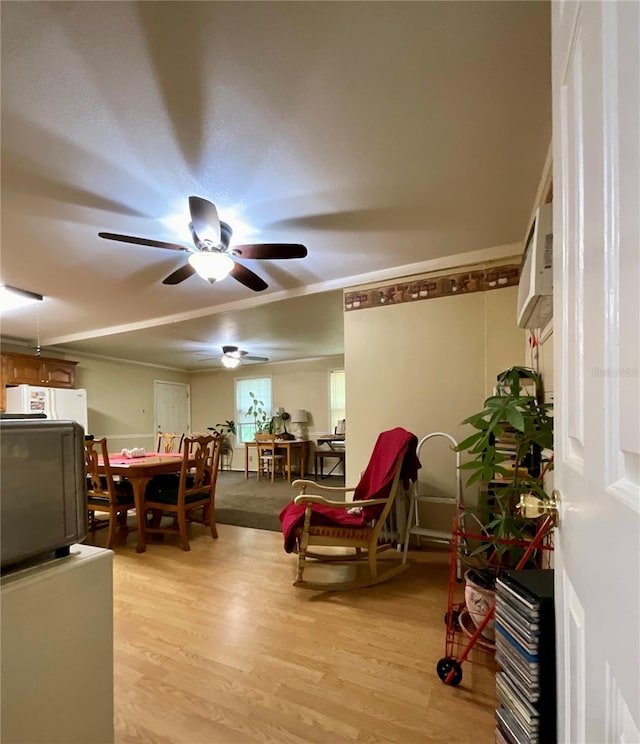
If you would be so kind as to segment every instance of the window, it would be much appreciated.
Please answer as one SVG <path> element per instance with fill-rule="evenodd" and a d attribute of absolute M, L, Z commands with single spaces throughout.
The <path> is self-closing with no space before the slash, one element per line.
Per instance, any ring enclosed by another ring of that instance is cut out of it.
<path fill-rule="evenodd" d="M 272 409 L 271 396 L 271 378 L 251 378 L 236 380 L 235 385 L 236 407 L 236 436 L 238 443 L 242 444 L 255 439 L 256 428 L 253 416 L 248 416 L 247 411 L 253 403 L 250 392 L 254 394 L 257 400 L 262 402 L 264 409 L 270 417 Z"/>
<path fill-rule="evenodd" d="M 330 431 L 335 432 L 339 421 L 346 418 L 345 413 L 345 375 L 344 370 L 335 370 L 330 373 Z"/>

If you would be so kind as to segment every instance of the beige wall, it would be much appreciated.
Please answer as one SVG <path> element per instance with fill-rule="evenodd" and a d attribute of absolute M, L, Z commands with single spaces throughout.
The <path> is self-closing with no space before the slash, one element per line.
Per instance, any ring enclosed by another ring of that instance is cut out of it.
<path fill-rule="evenodd" d="M 163 368 L 76 354 L 66 354 L 78 362 L 76 369 L 76 387 L 87 389 L 89 433 L 98 437 L 107 436 L 111 452 L 126 447 L 140 446 L 151 450 L 155 449 L 154 416 L 154 380 L 189 383 L 188 373 Z"/>
<path fill-rule="evenodd" d="M 234 380 L 255 377 L 270 377 L 272 381 L 272 401 L 274 410 L 280 406 L 289 412 L 295 409 L 306 409 L 310 419 L 307 429 L 308 438 L 313 439 L 318 435 L 328 433 L 330 408 L 329 395 L 329 371 L 343 368 L 345 359 L 341 356 L 317 360 L 286 363 L 257 365 L 236 370 L 222 370 L 191 375 L 192 427 L 197 431 L 236 417 L 234 406 Z M 232 463 L 232 469 L 244 469 L 244 448 L 235 448 Z M 255 454 L 250 463 L 250 468 L 255 468 Z"/>
<path fill-rule="evenodd" d="M 544 401 L 548 403 L 554 403 L 554 380 L 553 357 L 553 321 L 550 321 L 546 328 L 540 332 L 539 343 L 537 349 L 537 357 L 530 352 L 530 342 L 531 334 L 527 331 L 525 334 L 525 346 L 527 358 L 527 366 L 530 366 L 537 370 L 541 376 L 544 393 Z M 554 485 L 554 477 L 553 468 L 549 469 L 544 478 L 545 491 L 549 494 L 553 491 Z"/>
<path fill-rule="evenodd" d="M 511 366 L 525 363 L 522 331 L 515 325 L 517 286 L 503 289 L 353 311 L 345 313 L 345 351 L 347 430 L 347 482 L 355 482 L 367 462 L 377 435 L 380 431 L 400 425 L 420 437 L 435 430 L 449 433 L 459 441 L 471 432 L 459 424 L 463 419 L 480 409 L 485 398 L 491 394 L 497 373 Z M 422 459 L 421 481 L 434 493 L 455 493 L 455 459 L 445 444 L 438 444 L 428 449 Z"/>
<path fill-rule="evenodd" d="M 76 387 L 87 389 L 89 433 L 97 437 L 107 436 L 111 452 L 127 447 L 140 446 L 151 450 L 155 449 L 154 418 L 154 381 L 159 380 L 189 383 L 189 377 L 187 373 L 154 366 L 102 358 L 79 353 L 45 349 L 41 356 L 76 361 Z M 2 341 L 2 350 L 28 354 L 34 353 L 32 349 Z"/>
<path fill-rule="evenodd" d="M 272 379 L 273 407 L 283 406 L 289 412 L 295 409 L 306 409 L 310 419 L 306 429 L 309 439 L 328 433 L 330 412 L 329 389 L 329 371 L 344 368 L 344 357 L 338 356 L 299 362 L 249 366 L 235 370 L 225 370 L 193 374 L 170 369 L 74 353 L 53 352 L 47 349 L 43 356 L 68 359 L 79 362 L 76 368 L 76 387 L 87 389 L 89 412 L 89 432 L 98 437 L 104 436 L 108 438 L 111 451 L 117 451 L 125 447 L 140 446 L 149 449 L 155 448 L 154 420 L 154 384 L 156 380 L 190 384 L 192 431 L 203 431 L 208 427 L 235 418 L 234 401 L 234 379 L 266 376 Z M 244 448 L 234 448 L 233 469 L 244 469 Z M 2 343 L 3 350 L 29 354 L 33 350 L 20 346 Z"/>
<path fill-rule="evenodd" d="M 542 378 L 546 402 L 553 402 L 554 398 L 553 350 L 553 328 L 551 324 L 541 335 L 541 341 L 539 347 L 539 368 Z"/>
<path fill-rule="evenodd" d="M 134 446 L 155 447 L 153 412 L 154 380 L 183 382 L 191 385 L 192 430 L 199 431 L 234 417 L 234 380 L 240 377 L 271 376 L 274 408 L 302 409 L 309 413 L 308 438 L 329 432 L 329 371 L 345 367 L 347 384 L 347 483 L 354 485 L 367 462 L 378 432 L 400 424 L 420 436 L 433 431 L 445 431 L 460 440 L 465 434 L 459 422 L 482 405 L 484 398 L 491 393 L 496 373 L 512 365 L 528 363 L 522 332 L 514 323 L 517 287 L 354 311 L 345 314 L 345 356 L 291 363 L 272 364 L 195 374 L 78 354 L 63 355 L 78 361 L 76 386 L 88 389 L 89 431 L 97 436 L 108 436 L 111 450 Z M 439 494 L 455 492 L 454 458 L 444 441 L 437 441 L 424 453 L 421 480 L 428 474 L 429 490 Z M 244 450 L 235 448 L 232 466 L 235 470 L 244 468 Z M 545 346 L 544 359 L 551 348 L 550 342 Z"/>

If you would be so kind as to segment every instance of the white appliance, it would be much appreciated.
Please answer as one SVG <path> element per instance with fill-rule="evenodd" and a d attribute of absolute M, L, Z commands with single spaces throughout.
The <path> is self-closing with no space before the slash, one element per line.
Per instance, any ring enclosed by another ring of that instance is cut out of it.
<path fill-rule="evenodd" d="M 85 389 L 68 389 L 33 386 L 25 384 L 6 388 L 6 412 L 18 414 L 45 414 L 48 420 L 68 420 L 75 421 L 83 427 L 85 433 L 88 433 L 88 416 L 87 393 Z"/>
<path fill-rule="evenodd" d="M 552 217 L 552 203 L 541 206 L 537 211 L 527 241 L 522 262 L 518 293 L 517 320 L 519 327 L 527 329 L 542 328 L 553 318 L 553 275 L 552 262 L 553 240 Z"/>

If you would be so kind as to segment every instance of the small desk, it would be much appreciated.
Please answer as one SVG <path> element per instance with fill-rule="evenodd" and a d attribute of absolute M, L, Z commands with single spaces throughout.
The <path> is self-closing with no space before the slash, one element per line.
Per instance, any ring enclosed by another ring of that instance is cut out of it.
<path fill-rule="evenodd" d="M 329 450 L 316 449 L 315 454 L 314 474 L 317 480 L 318 472 L 318 465 L 320 465 L 320 475 L 321 479 L 331 476 L 336 469 L 341 463 L 346 476 L 345 463 L 345 434 L 338 434 L 336 435 L 325 435 L 317 438 L 317 442 L 318 448 L 325 444 L 329 445 Z M 337 462 L 332 466 L 326 477 L 323 472 L 324 468 L 324 458 L 336 458 Z"/>
<path fill-rule="evenodd" d="M 299 454 L 299 460 L 300 478 L 305 478 L 305 470 L 309 470 L 307 466 L 310 449 L 310 440 L 276 440 L 276 450 L 286 450 L 286 465 L 288 482 L 291 482 L 292 451 L 297 451 Z M 244 443 L 245 451 L 245 478 L 249 478 L 249 449 L 252 447 L 257 450 L 257 446 L 255 441 L 250 441 Z"/>
<path fill-rule="evenodd" d="M 154 454 L 150 453 L 143 457 L 137 458 L 126 458 L 119 454 L 109 455 L 110 468 L 112 473 L 126 479 L 131 483 L 135 502 L 138 537 L 136 552 L 140 553 L 146 551 L 146 541 L 144 525 L 144 503 L 146 486 L 153 477 L 160 474 L 177 473 L 181 470 L 183 455 L 179 453 Z M 102 458 L 99 458 L 99 467 L 103 468 Z"/>
<path fill-rule="evenodd" d="M 345 443 L 345 434 L 339 434 L 337 435 L 325 435 L 317 438 L 317 445 L 320 446 L 327 443 L 332 450 L 337 449 L 344 449 Z"/>

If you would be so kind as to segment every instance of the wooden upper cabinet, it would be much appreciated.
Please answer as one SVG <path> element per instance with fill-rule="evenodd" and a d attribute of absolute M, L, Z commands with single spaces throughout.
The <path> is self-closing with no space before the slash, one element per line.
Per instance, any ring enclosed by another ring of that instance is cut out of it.
<path fill-rule="evenodd" d="M 2 356 L 3 387 L 7 385 L 29 384 L 34 385 L 44 385 L 49 387 L 68 388 L 75 388 L 75 370 L 76 362 L 60 359 L 55 359 L 5 352 Z"/>
<path fill-rule="evenodd" d="M 46 386 L 56 387 L 71 388 L 75 388 L 75 368 L 76 362 L 71 362 L 64 360 L 48 360 L 44 365 L 43 374 L 43 378 L 46 382 Z"/>

